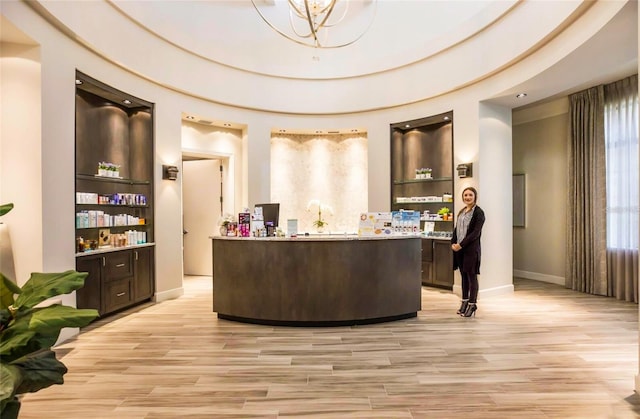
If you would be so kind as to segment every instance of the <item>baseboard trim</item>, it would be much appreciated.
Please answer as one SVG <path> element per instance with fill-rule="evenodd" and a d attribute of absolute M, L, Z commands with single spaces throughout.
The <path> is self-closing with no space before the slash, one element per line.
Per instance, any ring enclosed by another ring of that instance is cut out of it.
<path fill-rule="evenodd" d="M 514 284 L 508 284 L 506 285 L 490 288 L 480 289 L 478 293 L 478 298 L 485 297 L 490 297 L 502 295 L 510 294 L 514 293 Z M 452 291 L 454 294 L 460 297 L 462 294 L 461 285 L 454 284 Z"/>
<path fill-rule="evenodd" d="M 514 294 L 514 284 L 508 284 L 506 285 L 484 289 L 480 289 L 478 294 L 478 298 L 485 297 L 491 297 L 509 294 Z"/>
<path fill-rule="evenodd" d="M 182 287 L 178 287 L 180 288 L 176 288 L 169 290 L 160 292 L 156 292 L 154 299 L 155 302 L 160 302 L 164 301 L 178 298 L 184 295 L 184 288 Z"/>
<path fill-rule="evenodd" d="M 514 277 L 536 280 L 543 282 L 550 283 L 563 286 L 565 285 L 565 278 L 557 276 L 544 274 L 533 272 L 518 270 L 513 270 Z"/>

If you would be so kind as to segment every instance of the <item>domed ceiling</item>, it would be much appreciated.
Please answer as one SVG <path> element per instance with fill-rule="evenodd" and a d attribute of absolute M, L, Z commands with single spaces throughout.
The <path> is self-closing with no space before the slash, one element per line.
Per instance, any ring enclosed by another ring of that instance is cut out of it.
<path fill-rule="evenodd" d="M 245 71 L 278 77 L 309 79 L 323 79 L 355 77 L 401 68 L 447 50 L 486 29 L 517 6 L 517 1 L 474 1 L 352 0 L 343 22 L 327 30 L 326 41 L 354 38 L 364 31 L 363 37 L 353 44 L 343 48 L 329 49 L 306 47 L 281 37 L 261 20 L 251 1 L 223 1 L 143 2 L 114 0 L 111 4 L 133 21 L 176 46 L 212 61 Z M 287 0 L 255 0 L 257 8 L 279 28 L 288 29 L 290 25 Z M 357 22 L 358 16 L 365 22 Z M 372 24 L 367 31 L 368 20 Z"/>
<path fill-rule="evenodd" d="M 472 1 L 352 0 L 345 20 L 331 29 L 326 36 L 328 43 L 356 36 L 370 25 L 358 41 L 342 48 L 328 49 L 302 46 L 279 35 L 262 20 L 255 7 L 276 27 L 287 28 L 289 19 L 287 0 L 256 0 L 252 0 L 171 1 L 97 0 L 89 2 L 29 2 L 45 18 L 103 57 L 160 85 L 213 102 L 242 108 L 296 114 L 339 114 L 397 107 L 440 96 L 483 81 L 515 66 L 526 64 L 513 85 L 492 97 L 498 103 L 513 107 L 525 104 L 512 102 L 513 93 L 521 89 L 539 90 L 539 96 L 527 99 L 532 101 L 637 70 L 637 3 L 633 1 L 588 1 L 476 0 Z"/>

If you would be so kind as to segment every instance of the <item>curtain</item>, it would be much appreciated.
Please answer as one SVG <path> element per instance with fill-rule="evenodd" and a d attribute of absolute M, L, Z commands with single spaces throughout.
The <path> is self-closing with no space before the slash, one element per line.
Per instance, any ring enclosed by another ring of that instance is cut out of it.
<path fill-rule="evenodd" d="M 640 228 L 638 223 L 639 215 L 639 162 L 638 134 L 639 130 L 638 113 L 638 88 L 637 75 L 604 86 L 604 116 L 606 159 L 607 215 L 607 261 L 608 295 L 627 301 L 638 302 L 638 240 Z"/>
<path fill-rule="evenodd" d="M 568 150 L 568 171 L 567 236 L 565 285 L 573 290 L 600 295 L 607 295 L 606 246 L 606 206 L 604 118 L 604 90 L 603 85 L 570 95 L 570 126 Z"/>

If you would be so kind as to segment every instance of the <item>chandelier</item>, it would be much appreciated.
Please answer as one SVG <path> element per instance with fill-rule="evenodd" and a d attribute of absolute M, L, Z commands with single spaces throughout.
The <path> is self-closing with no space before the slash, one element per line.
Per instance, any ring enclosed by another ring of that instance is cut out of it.
<path fill-rule="evenodd" d="M 260 16 L 271 29 L 286 38 L 301 45 L 317 48 L 339 48 L 353 44 L 367 32 L 373 22 L 376 10 L 377 0 L 362 0 L 358 2 L 362 10 L 368 9 L 369 18 L 363 23 L 360 15 L 358 24 L 351 25 L 358 20 L 345 21 L 346 17 L 358 13 L 357 9 L 355 12 L 349 8 L 351 2 L 347 0 L 286 0 L 288 8 L 288 25 L 273 23 L 275 19 L 269 19 L 256 3 L 262 0 L 251 0 L 254 7 Z M 342 23 L 350 25 L 351 33 L 345 38 L 344 34 L 337 40 L 330 43 L 328 33 L 330 29 Z M 267 3 L 275 4 L 273 0 Z"/>

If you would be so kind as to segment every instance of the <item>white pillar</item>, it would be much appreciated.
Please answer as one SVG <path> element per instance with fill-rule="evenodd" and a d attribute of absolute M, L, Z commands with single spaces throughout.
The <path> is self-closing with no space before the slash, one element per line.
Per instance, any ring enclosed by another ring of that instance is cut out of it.
<path fill-rule="evenodd" d="M 268 203 L 271 199 L 270 177 L 271 169 L 270 140 L 271 134 L 271 128 L 265 120 L 261 120 L 256 123 L 252 123 L 247 132 L 247 151 L 248 175 L 249 179 L 248 184 L 248 202 L 246 203 L 251 209 L 257 203 Z"/>
<path fill-rule="evenodd" d="M 7 236 L 11 235 L 13 245 L 6 251 L 11 253 L 11 261 L 2 262 L 0 271 L 21 285 L 29 278 L 31 272 L 41 272 L 43 268 L 43 227 L 41 143 L 41 68 L 39 47 L 15 44 L 2 43 L 0 61 L 0 96 L 2 112 L 0 118 L 0 204 L 14 203 L 14 209 L 0 220 L 4 225 Z M 9 244 L 3 243 L 3 247 Z"/>
<path fill-rule="evenodd" d="M 461 196 L 464 188 L 471 186 L 478 190 L 478 205 L 484 210 L 486 219 L 482 234 L 482 259 L 479 278 L 479 297 L 513 292 L 512 257 L 513 248 L 512 241 L 512 142 L 511 109 L 488 104 L 468 101 L 454 109 L 454 168 L 460 163 L 472 163 L 472 177 L 459 178 L 454 169 L 454 195 L 456 210 L 463 207 Z M 460 274 L 455 271 L 454 292 L 460 294 Z"/>
<path fill-rule="evenodd" d="M 483 253 L 480 280 L 480 295 L 513 293 L 513 275 L 512 180 L 512 111 L 508 108 L 480 103 L 479 110 L 479 163 L 474 165 L 474 176 L 478 177 L 480 201 L 487 217 L 483 231 L 482 246 Z"/>

